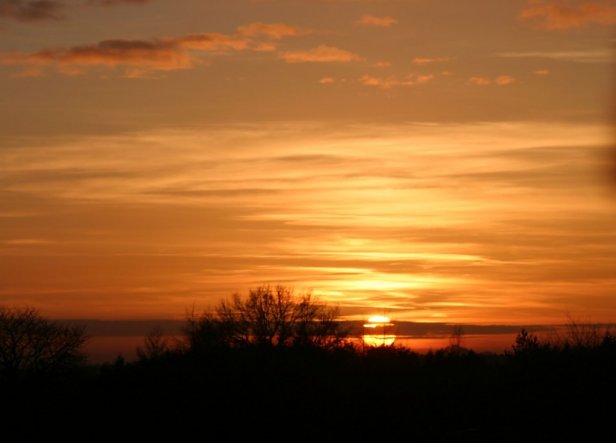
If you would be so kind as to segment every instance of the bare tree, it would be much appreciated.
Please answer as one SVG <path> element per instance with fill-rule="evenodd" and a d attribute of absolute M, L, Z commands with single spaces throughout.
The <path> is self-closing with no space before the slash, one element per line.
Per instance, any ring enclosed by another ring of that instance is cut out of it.
<path fill-rule="evenodd" d="M 324 348 L 332 348 L 345 343 L 348 332 L 337 319 L 338 315 L 337 309 L 318 302 L 309 293 L 299 296 L 295 296 L 292 289 L 282 286 L 262 286 L 250 291 L 246 299 L 237 294 L 227 301 L 223 301 L 215 308 L 213 313 L 205 314 L 200 318 L 190 317 L 187 332 L 190 347 L 223 345 L 233 347 L 243 347 L 251 345 L 268 347 L 313 346 Z"/>
<path fill-rule="evenodd" d="M 145 337 L 143 345 L 136 348 L 136 353 L 140 360 L 158 360 L 170 351 L 168 340 L 161 327 L 156 327 L 151 330 L 151 332 Z"/>
<path fill-rule="evenodd" d="M 53 373 L 76 364 L 84 360 L 80 349 L 87 339 L 84 333 L 84 328 L 79 326 L 61 324 L 45 319 L 33 308 L 0 308 L 0 376 L 12 378 L 24 375 Z"/>
<path fill-rule="evenodd" d="M 596 348 L 601 344 L 605 336 L 609 334 L 609 328 L 601 325 L 592 323 L 588 321 L 579 321 L 569 316 L 568 321 L 564 329 L 564 334 L 558 334 L 556 340 L 560 346 L 569 346 L 575 348 Z"/>

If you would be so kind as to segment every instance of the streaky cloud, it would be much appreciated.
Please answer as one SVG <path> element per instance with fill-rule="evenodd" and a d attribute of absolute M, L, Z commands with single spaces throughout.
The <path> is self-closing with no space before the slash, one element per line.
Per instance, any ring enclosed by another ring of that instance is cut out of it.
<path fill-rule="evenodd" d="M 558 60 L 579 63 L 614 63 L 616 59 L 611 48 L 598 48 L 594 49 L 590 48 L 588 49 L 558 50 L 554 51 L 538 51 L 516 52 L 507 52 L 498 54 L 499 57 L 510 58 L 530 58 Z"/>
<path fill-rule="evenodd" d="M 357 25 L 368 27 L 376 27 L 385 28 L 390 27 L 398 23 L 398 20 L 392 17 L 388 16 L 377 16 L 369 14 L 366 14 L 356 21 Z"/>

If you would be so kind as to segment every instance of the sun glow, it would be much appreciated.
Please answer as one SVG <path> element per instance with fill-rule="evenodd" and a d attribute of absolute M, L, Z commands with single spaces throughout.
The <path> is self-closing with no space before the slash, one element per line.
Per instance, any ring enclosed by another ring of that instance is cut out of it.
<path fill-rule="evenodd" d="M 378 315 L 374 315 L 376 316 L 371 316 L 368 320 L 368 324 L 365 324 L 364 327 L 375 328 L 379 326 L 386 325 L 391 325 L 391 321 L 390 318 L 384 316 Z"/>
<path fill-rule="evenodd" d="M 368 322 L 363 325 L 364 331 L 368 330 L 368 333 L 364 333 L 362 337 L 364 343 L 371 347 L 392 346 L 396 339 L 396 335 L 393 330 L 394 326 L 389 317 L 379 315 L 375 315 L 368 318 Z"/>

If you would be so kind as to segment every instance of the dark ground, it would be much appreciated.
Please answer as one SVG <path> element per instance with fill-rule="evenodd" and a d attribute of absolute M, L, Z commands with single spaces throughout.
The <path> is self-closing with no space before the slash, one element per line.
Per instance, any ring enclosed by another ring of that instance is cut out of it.
<path fill-rule="evenodd" d="M 290 441 L 314 439 L 351 441 L 367 439 L 447 442 L 451 441 L 504 442 L 537 441 L 613 441 L 616 415 L 616 341 L 611 335 L 595 346 L 552 346 L 532 344 L 505 355 L 479 354 L 456 347 L 423 356 L 401 348 L 380 348 L 363 351 L 347 348 L 327 351 L 313 348 L 293 349 L 252 348 L 242 349 L 216 348 L 198 351 L 170 351 L 161 356 L 129 364 L 119 361 L 107 365 L 82 367 L 51 376 L 29 376 L 0 383 L 2 398 L 1 425 L 8 442 L 26 440 L 40 435 L 91 438 L 115 438 L 132 435 L 142 440 L 172 434 L 175 440 L 187 435 L 202 441 L 234 441 L 246 438 Z M 606 431 L 606 440 L 596 437 Z"/>

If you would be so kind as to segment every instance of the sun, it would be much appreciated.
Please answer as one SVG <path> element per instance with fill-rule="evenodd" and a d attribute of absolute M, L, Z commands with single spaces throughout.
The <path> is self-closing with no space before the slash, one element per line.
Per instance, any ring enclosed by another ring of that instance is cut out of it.
<path fill-rule="evenodd" d="M 364 331 L 362 338 L 365 344 L 372 347 L 376 347 L 389 346 L 393 345 L 396 339 L 396 335 L 393 330 L 394 326 L 389 317 L 378 315 L 369 316 L 367 323 L 363 325 Z"/>
<path fill-rule="evenodd" d="M 364 327 L 375 327 L 386 324 L 390 324 L 392 320 L 388 317 L 380 315 L 375 315 L 368 318 L 368 324 L 364 325 Z"/>

